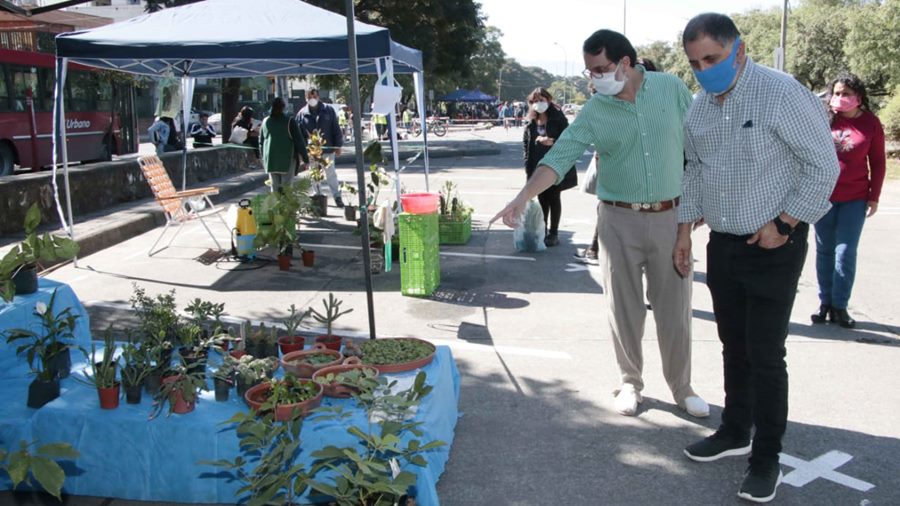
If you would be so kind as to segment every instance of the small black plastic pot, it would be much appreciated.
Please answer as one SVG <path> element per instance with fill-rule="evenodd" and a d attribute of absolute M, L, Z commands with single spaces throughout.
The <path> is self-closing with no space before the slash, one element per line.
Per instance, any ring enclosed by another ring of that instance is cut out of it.
<path fill-rule="evenodd" d="M 125 394 L 127 404 L 140 404 L 142 396 L 142 385 L 132 385 L 123 383 Z"/>
<path fill-rule="evenodd" d="M 59 397 L 60 393 L 60 379 L 55 376 L 53 380 L 47 381 L 37 379 L 33 380 L 29 386 L 27 402 L 27 407 L 36 409 L 40 408 L 46 404 Z"/>
<path fill-rule="evenodd" d="M 218 402 L 224 402 L 228 401 L 229 397 L 229 393 L 232 387 L 232 383 L 230 381 L 219 378 L 214 378 L 215 394 L 215 400 Z"/>
<path fill-rule="evenodd" d="M 26 295 L 35 293 L 38 288 L 38 279 L 36 266 L 32 265 L 23 267 L 13 276 L 13 280 L 15 289 L 15 295 Z"/>
<path fill-rule="evenodd" d="M 63 347 L 62 351 L 56 352 L 48 362 L 47 361 L 46 367 L 53 375 L 61 379 L 67 378 L 70 374 L 71 364 L 71 358 L 70 349 L 62 343 L 58 345 Z M 49 351 L 53 354 L 53 349 Z"/>
<path fill-rule="evenodd" d="M 155 368 L 144 378 L 144 387 L 147 393 L 152 397 L 156 397 L 160 389 L 162 381 L 163 369 L 161 368 Z"/>

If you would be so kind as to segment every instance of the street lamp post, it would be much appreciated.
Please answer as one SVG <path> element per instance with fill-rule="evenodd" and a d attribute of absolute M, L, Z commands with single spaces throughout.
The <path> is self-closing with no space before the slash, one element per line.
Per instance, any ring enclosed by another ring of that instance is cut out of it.
<path fill-rule="evenodd" d="M 564 56 L 563 84 L 563 106 L 567 103 L 566 97 L 567 87 L 567 81 L 566 81 L 568 70 L 568 63 L 567 52 L 563 46 L 557 42 L 552 43 L 559 47 L 563 50 Z"/>

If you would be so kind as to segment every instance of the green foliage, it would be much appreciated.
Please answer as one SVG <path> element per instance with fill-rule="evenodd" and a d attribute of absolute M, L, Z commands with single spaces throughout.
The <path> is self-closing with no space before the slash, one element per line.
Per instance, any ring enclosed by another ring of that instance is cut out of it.
<path fill-rule="evenodd" d="M 397 338 L 395 339 L 382 339 L 366 340 L 359 345 L 363 363 L 370 364 L 392 364 L 408 362 L 422 359 L 435 352 L 434 346 L 427 342 L 413 339 Z"/>
<path fill-rule="evenodd" d="M 71 239 L 57 236 L 46 233 L 42 236 L 37 235 L 37 229 L 41 221 L 41 214 L 39 206 L 36 202 L 27 210 L 24 223 L 25 238 L 22 242 L 10 249 L 0 260 L 0 298 L 8 302 L 13 299 L 15 292 L 13 278 L 22 268 L 35 265 L 40 262 L 53 262 L 74 258 L 79 250 L 78 244 Z"/>
<path fill-rule="evenodd" d="M 369 181 L 366 185 L 367 195 L 366 200 L 366 204 L 370 206 L 377 205 L 381 188 L 390 186 L 391 180 L 384 167 L 385 161 L 382 146 L 377 140 L 373 140 L 365 148 L 363 154 L 365 163 L 369 164 Z"/>
<path fill-rule="evenodd" d="M 249 385 L 255 384 L 271 375 L 277 367 L 278 363 L 277 359 L 273 357 L 261 358 L 256 358 L 251 355 L 244 355 L 237 361 L 236 368 L 237 373 L 243 382 Z"/>
<path fill-rule="evenodd" d="M 214 303 L 210 301 L 205 301 L 199 298 L 195 298 L 185 309 L 191 316 L 190 320 L 198 326 L 209 331 L 210 334 L 217 334 L 223 332 L 224 327 L 220 319 L 224 314 L 224 303 Z"/>
<path fill-rule="evenodd" d="M 888 0 L 880 3 L 872 2 L 851 10 L 848 15 L 845 51 L 852 71 L 866 82 L 870 92 L 878 90 L 889 90 L 900 85 L 900 32 L 897 28 L 900 24 L 900 1 Z"/>
<path fill-rule="evenodd" d="M 309 400 L 315 397 L 319 394 L 320 388 L 316 383 L 309 379 L 301 379 L 291 374 L 286 374 L 282 380 L 271 382 L 271 386 L 267 393 L 266 398 L 261 408 L 264 411 L 279 405 L 295 404 Z"/>
<path fill-rule="evenodd" d="M 116 376 L 118 363 L 115 354 L 117 348 L 111 327 L 104 332 L 104 346 L 102 358 L 98 361 L 96 354 L 96 347 L 92 342 L 91 349 L 91 353 L 84 352 L 86 361 L 90 364 L 91 373 L 84 372 L 83 376 L 79 375 L 73 375 L 74 379 L 81 383 L 98 388 L 112 388 L 117 384 L 117 380 Z"/>
<path fill-rule="evenodd" d="M 228 354 L 224 354 L 222 358 L 222 363 L 213 373 L 213 377 L 222 381 L 225 381 L 229 383 L 233 383 L 236 372 L 237 372 L 238 360 Z"/>
<path fill-rule="evenodd" d="M 284 253 L 288 247 L 294 245 L 297 241 L 297 224 L 300 217 L 310 212 L 311 200 L 309 193 L 312 183 L 310 177 L 303 176 L 294 180 L 288 185 L 284 185 L 281 192 L 273 192 L 266 196 L 261 205 L 261 213 L 272 216 L 272 225 L 259 229 L 254 240 L 254 247 L 259 248 L 269 246 L 278 248 L 280 254 Z"/>
<path fill-rule="evenodd" d="M 879 116 L 884 128 L 886 138 L 896 141 L 900 141 L 900 86 L 898 86 L 884 108 L 880 112 Z"/>
<path fill-rule="evenodd" d="M 121 358 L 123 362 L 121 372 L 122 381 L 125 385 L 132 386 L 141 385 L 143 381 L 151 371 L 151 359 L 148 352 L 150 347 L 145 344 L 137 343 L 129 339 L 127 343 L 123 346 Z"/>
<path fill-rule="evenodd" d="M 188 403 L 198 401 L 200 391 L 208 389 L 204 371 L 197 370 L 190 368 L 182 361 L 168 372 L 154 401 L 153 407 L 149 418 L 154 419 L 160 414 L 165 404 L 169 406 L 168 414 L 171 415 L 177 397 L 176 393 L 180 392 L 183 400 Z M 172 377 L 175 380 L 167 380 Z"/>
<path fill-rule="evenodd" d="M 36 445 L 36 441 L 30 444 L 22 440 L 17 451 L 10 451 L 4 448 L 0 448 L 0 467 L 9 477 L 12 482 L 12 488 L 16 489 L 22 482 L 32 487 L 32 477 L 42 489 L 54 496 L 57 500 L 61 501 L 61 491 L 65 478 L 64 471 L 55 460 L 62 459 L 74 459 L 79 457 L 79 453 L 68 443 L 51 443 L 37 447 L 32 454 L 31 447 Z"/>
<path fill-rule="evenodd" d="M 341 181 L 339 184 L 339 188 L 343 195 L 348 205 L 352 207 L 356 206 L 356 197 L 358 193 L 356 187 L 345 182 Z"/>
<path fill-rule="evenodd" d="M 233 460 L 202 461 L 198 464 L 214 466 L 222 469 L 230 478 L 241 481 L 244 485 L 235 494 L 249 506 L 279 505 L 292 504 L 295 497 L 303 494 L 307 489 L 310 476 L 302 465 L 295 463 L 302 451 L 300 435 L 303 421 L 300 417 L 284 422 L 276 422 L 272 410 L 259 416 L 251 411 L 238 413 L 222 424 L 231 426 L 235 424 L 240 443 L 241 454 Z"/>
<path fill-rule="evenodd" d="M 439 193 L 440 197 L 439 211 L 441 219 L 451 221 L 464 221 L 471 216 L 473 209 L 465 204 L 460 198 L 458 194 L 458 186 L 451 181 L 447 179 Z"/>
<path fill-rule="evenodd" d="M 313 308 L 310 308 L 311 314 L 315 320 L 326 325 L 327 330 L 325 335 L 332 335 L 332 330 L 334 322 L 340 317 L 353 311 L 353 307 L 344 311 L 340 311 L 340 307 L 343 303 L 343 301 L 334 297 L 333 293 L 330 292 L 327 300 L 323 299 L 324 312 L 320 312 Z"/>
<path fill-rule="evenodd" d="M 847 28 L 846 23 L 847 9 L 825 9 L 809 5 L 805 5 L 793 13 L 792 20 L 789 27 L 789 45 L 787 49 L 787 68 L 798 81 L 815 91 L 821 90 L 842 71 L 848 69 L 848 62 L 844 50 Z"/>
<path fill-rule="evenodd" d="M 285 335 L 289 336 L 293 336 L 297 335 L 297 331 L 304 319 L 310 316 L 311 310 L 307 309 L 306 311 L 299 311 L 297 307 L 292 303 L 288 310 L 290 312 L 287 318 L 283 319 L 282 322 L 286 329 Z"/>
<path fill-rule="evenodd" d="M 176 307 L 175 296 L 175 290 L 173 289 L 166 293 L 159 294 L 154 297 L 147 295 L 146 290 L 133 283 L 133 294 L 130 300 L 131 306 L 135 311 L 140 323 L 140 338 L 156 341 L 160 339 L 174 338 L 179 319 Z"/>
<path fill-rule="evenodd" d="M 75 347 L 73 343 L 76 321 L 81 316 L 73 314 L 71 308 L 67 307 L 58 313 L 54 313 L 54 305 L 58 290 L 54 290 L 47 305 L 42 302 L 36 303 L 33 314 L 38 317 L 41 322 L 41 333 L 32 330 L 19 328 L 10 329 L 5 332 L 7 343 L 22 342 L 16 349 L 16 355 L 25 353 L 31 372 L 43 381 L 49 381 L 53 379 L 50 375 L 51 371 L 46 368 L 49 361 L 67 349 Z"/>
<path fill-rule="evenodd" d="M 356 426 L 348 427 L 348 433 L 358 439 L 358 443 L 346 447 L 328 446 L 311 454 L 315 459 L 312 469 L 313 477 L 323 470 L 335 472 L 334 482 L 314 480 L 309 485 L 316 491 L 333 497 L 339 506 L 370 505 L 393 505 L 417 482 L 414 473 L 399 470 L 405 463 L 422 467 L 428 465 L 421 453 L 446 445 L 441 440 L 424 443 L 417 438 L 422 437 L 421 422 L 410 421 L 422 399 L 431 392 L 432 387 L 425 384 L 426 374 L 419 371 L 411 388 L 395 393 L 396 382 L 380 376 L 377 380 L 361 375 L 356 382 L 350 377 L 345 377 L 345 383 L 357 390 L 354 399 L 365 411 L 369 422 L 365 430 Z M 318 409 L 319 419 L 343 418 L 347 416 L 340 406 Z"/>

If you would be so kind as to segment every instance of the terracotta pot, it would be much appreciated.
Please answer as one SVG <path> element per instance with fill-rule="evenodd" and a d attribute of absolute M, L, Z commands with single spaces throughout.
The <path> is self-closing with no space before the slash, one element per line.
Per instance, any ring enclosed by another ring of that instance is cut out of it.
<path fill-rule="evenodd" d="M 275 421 L 290 421 L 295 410 L 299 411 L 301 417 L 306 415 L 312 410 L 318 407 L 321 403 L 323 395 L 323 386 L 317 384 L 318 389 L 318 393 L 315 397 L 299 403 L 279 405 L 275 406 Z M 271 388 L 271 382 L 265 382 L 248 389 L 244 395 L 245 402 L 253 411 L 258 412 L 263 403 L 265 402 L 267 393 Z"/>
<path fill-rule="evenodd" d="M 105 388 L 97 388 L 99 398 L 100 408 L 103 409 L 115 409 L 119 407 L 120 389 L 120 383 L 116 383 L 113 387 Z"/>
<path fill-rule="evenodd" d="M 291 266 L 291 256 L 285 255 L 278 255 L 277 260 L 279 269 L 283 271 L 289 271 Z"/>
<path fill-rule="evenodd" d="M 278 344 L 281 350 L 282 355 L 285 355 L 291 352 L 303 350 L 305 343 L 305 338 L 302 336 L 283 336 L 278 339 Z"/>
<path fill-rule="evenodd" d="M 327 349 L 321 344 L 317 343 L 313 349 L 309 350 L 292 352 L 283 356 L 281 360 L 281 364 L 285 371 L 289 372 L 300 378 L 311 378 L 314 372 L 324 367 L 340 364 L 344 357 L 340 352 Z M 302 361 L 306 356 L 320 353 L 327 354 L 333 356 L 334 360 L 321 364 L 312 364 Z"/>
<path fill-rule="evenodd" d="M 435 353 L 433 350 L 431 354 L 421 359 L 402 363 L 390 364 L 370 364 L 383 374 L 389 374 L 409 371 L 424 367 L 433 361 Z M 434 350 L 435 348 L 433 344 L 427 341 L 415 338 L 396 338 L 399 339 L 413 340 L 427 343 Z"/>
<path fill-rule="evenodd" d="M 316 371 L 312 377 L 315 381 L 318 378 L 327 376 L 329 374 L 338 374 L 359 369 L 368 369 L 374 371 L 374 376 L 376 379 L 379 375 L 377 368 L 369 365 L 364 365 L 358 357 L 346 357 L 341 365 L 337 365 L 324 367 Z M 338 381 L 323 384 L 324 390 L 324 394 L 329 397 L 338 398 L 349 398 L 359 390 L 345 385 L 341 385 Z"/>
<path fill-rule="evenodd" d="M 315 342 L 318 344 L 320 343 L 324 345 L 327 349 L 337 351 L 341 351 L 342 338 L 341 336 L 331 335 L 320 335 L 315 338 Z"/>
<path fill-rule="evenodd" d="M 243 356 L 247 354 L 248 353 L 244 350 L 233 350 L 229 352 L 230 356 L 238 360 Z"/>
<path fill-rule="evenodd" d="M 315 262 L 315 250 L 303 250 L 301 255 L 302 261 L 304 267 L 313 267 Z"/>
<path fill-rule="evenodd" d="M 188 402 L 184 399 L 181 390 L 177 390 L 172 392 L 168 400 L 171 404 L 171 409 L 172 413 L 181 414 L 185 414 L 193 411 L 195 407 L 195 401 Z M 169 377 L 163 378 L 162 382 L 165 384 L 173 382 L 180 378 L 177 376 L 171 376 Z"/>

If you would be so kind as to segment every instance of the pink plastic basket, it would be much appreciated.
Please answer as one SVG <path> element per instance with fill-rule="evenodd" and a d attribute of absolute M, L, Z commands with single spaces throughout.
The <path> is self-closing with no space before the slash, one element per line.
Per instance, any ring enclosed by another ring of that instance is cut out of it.
<path fill-rule="evenodd" d="M 429 214 L 438 212 L 439 202 L 439 194 L 435 193 L 407 193 L 400 196 L 403 211 L 414 214 Z"/>

